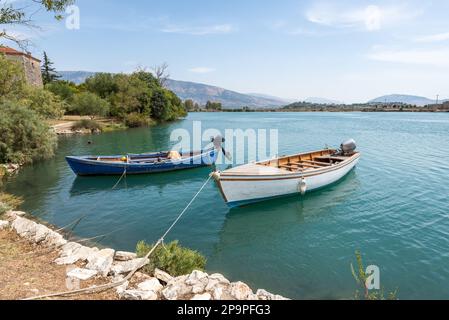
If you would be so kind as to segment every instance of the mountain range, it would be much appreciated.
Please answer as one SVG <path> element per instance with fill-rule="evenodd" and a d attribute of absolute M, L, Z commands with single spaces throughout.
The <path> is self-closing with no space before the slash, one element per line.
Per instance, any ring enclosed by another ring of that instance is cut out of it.
<path fill-rule="evenodd" d="M 368 102 L 371 103 L 401 103 L 420 106 L 423 106 L 436 103 L 436 99 L 431 99 L 424 97 L 411 95 L 393 94 L 392 95 L 388 95 L 376 98 Z M 443 100 L 439 102 L 444 102 L 449 100 Z"/>
<path fill-rule="evenodd" d="M 214 86 L 203 84 L 169 79 L 166 83 L 167 88 L 171 90 L 183 100 L 191 99 L 200 104 L 201 105 L 205 105 L 208 101 L 221 102 L 224 108 L 241 108 L 245 106 L 253 108 L 274 108 L 283 106 L 289 103 L 290 101 L 281 98 L 259 94 L 244 94 Z M 75 71 L 58 71 L 59 74 L 63 80 L 71 81 L 77 84 L 84 82 L 87 78 L 95 74 L 95 72 Z"/>
<path fill-rule="evenodd" d="M 278 108 L 289 104 L 296 101 L 290 99 L 286 99 L 259 93 L 249 93 L 245 94 L 211 85 L 204 84 L 185 81 L 181 81 L 169 79 L 166 84 L 167 88 L 171 90 L 183 100 L 191 99 L 203 106 L 209 101 L 221 102 L 224 108 L 241 108 L 246 106 L 253 108 Z M 397 94 L 393 94 L 375 98 L 367 103 L 400 103 L 423 106 L 435 103 L 435 100 L 420 96 Z M 77 84 L 84 82 L 89 77 L 95 74 L 95 72 L 79 71 L 60 71 L 59 73 L 63 80 L 71 81 Z M 318 104 L 339 105 L 343 102 L 316 97 L 312 97 L 305 100 L 305 102 Z M 442 102 L 449 101 L 449 99 L 439 101 Z"/>

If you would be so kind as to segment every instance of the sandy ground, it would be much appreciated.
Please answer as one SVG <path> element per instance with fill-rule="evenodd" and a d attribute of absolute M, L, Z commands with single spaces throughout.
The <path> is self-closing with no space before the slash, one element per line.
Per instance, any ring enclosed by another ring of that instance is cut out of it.
<path fill-rule="evenodd" d="M 33 245 L 17 236 L 14 232 L 4 230 L 0 232 L 0 300 L 16 300 L 41 295 L 59 292 L 67 291 L 66 276 L 67 266 L 59 266 L 51 262 L 57 257 L 57 253 L 41 247 Z M 63 297 L 57 299 L 84 300 L 117 300 L 118 297 L 114 289 L 108 291 L 80 296 Z M 81 282 L 81 288 L 92 287 L 90 286 L 105 284 L 105 280 L 97 279 Z"/>

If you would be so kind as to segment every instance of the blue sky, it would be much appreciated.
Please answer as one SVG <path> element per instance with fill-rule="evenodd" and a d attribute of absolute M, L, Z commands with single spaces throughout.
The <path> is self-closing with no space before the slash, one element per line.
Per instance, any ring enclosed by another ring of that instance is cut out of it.
<path fill-rule="evenodd" d="M 33 18 L 42 26 L 41 30 L 14 30 L 31 37 L 34 45 L 31 49 L 38 56 L 45 49 L 59 70 L 77 70 L 119 72 L 130 72 L 138 66 L 147 67 L 168 62 L 172 79 L 206 83 L 245 93 L 254 92 L 295 99 L 320 97 L 349 102 L 357 102 L 392 93 L 416 94 L 433 98 L 438 94 L 449 99 L 449 1 L 309 1 L 287 0 L 274 1 L 252 0 L 195 0 L 148 1 L 77 0 L 80 11 L 80 30 L 67 30 L 64 21 L 56 22 L 42 12 Z M 12 1 L 18 3 L 26 0 Z"/>

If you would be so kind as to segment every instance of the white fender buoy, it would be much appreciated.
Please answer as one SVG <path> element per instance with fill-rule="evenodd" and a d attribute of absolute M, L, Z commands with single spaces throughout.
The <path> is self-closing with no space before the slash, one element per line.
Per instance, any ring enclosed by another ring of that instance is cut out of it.
<path fill-rule="evenodd" d="M 300 181 L 299 186 L 298 188 L 302 196 L 304 196 L 307 190 L 307 186 L 306 182 L 304 178 L 303 177 Z"/>

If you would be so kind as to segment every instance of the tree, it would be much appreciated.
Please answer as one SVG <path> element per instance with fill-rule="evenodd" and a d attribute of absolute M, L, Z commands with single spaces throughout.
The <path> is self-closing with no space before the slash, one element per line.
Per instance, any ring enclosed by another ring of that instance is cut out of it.
<path fill-rule="evenodd" d="M 215 110 L 219 111 L 222 110 L 222 104 L 218 102 L 207 101 L 206 106 L 206 110 L 211 110 L 209 111 Z"/>
<path fill-rule="evenodd" d="M 152 70 L 156 78 L 160 85 L 160 86 L 165 87 L 168 79 L 169 79 L 170 75 L 168 71 L 168 64 L 164 62 L 163 64 L 156 66 L 153 67 Z"/>
<path fill-rule="evenodd" d="M 62 77 L 58 74 L 53 66 L 53 62 L 49 59 L 45 51 L 44 50 L 43 64 L 41 68 L 42 77 L 44 85 L 51 83 Z"/>
<path fill-rule="evenodd" d="M 46 85 L 45 89 L 60 97 L 64 102 L 70 103 L 72 100 L 75 94 L 79 93 L 79 91 L 80 91 L 75 83 L 63 80 L 58 80 L 60 81 L 55 81 Z"/>
<path fill-rule="evenodd" d="M 85 93 L 80 93 L 74 96 L 72 103 L 70 104 L 69 111 L 72 114 L 81 115 L 83 116 L 87 115 L 92 116 L 102 116 L 106 115 L 109 111 L 110 107 L 109 103 L 105 100 L 94 94 L 89 92 L 83 92 Z"/>
<path fill-rule="evenodd" d="M 162 89 L 159 90 L 155 91 L 151 99 L 152 113 L 152 117 L 160 121 L 164 121 L 167 120 L 168 116 L 167 107 L 168 101 Z"/>
<path fill-rule="evenodd" d="M 42 8 L 53 14 L 56 20 L 62 20 L 66 8 L 74 3 L 74 0 L 28 0 L 24 1 L 2 1 L 0 4 L 0 25 L 13 26 L 23 26 L 31 28 L 36 28 L 36 26 L 32 20 L 33 13 Z M 20 47 L 25 48 L 29 43 L 27 39 L 21 39 L 13 34 L 13 33 L 5 29 L 6 30 L 0 31 L 0 39 L 4 39 L 12 41 L 19 45 Z M 22 3 L 27 1 L 28 5 Z"/>
<path fill-rule="evenodd" d="M 56 119 L 60 118 L 64 115 L 65 111 L 64 105 L 61 101 L 59 97 L 55 95 L 51 92 L 47 90 L 30 86 L 27 86 L 23 93 L 23 97 L 20 101 L 21 104 L 28 107 L 33 110 L 44 119 Z"/>
<path fill-rule="evenodd" d="M 96 94 L 104 99 L 108 98 L 113 94 L 119 91 L 117 83 L 117 78 L 122 75 L 115 75 L 108 73 L 98 73 L 88 78 L 85 82 L 85 87 L 88 91 Z"/>
<path fill-rule="evenodd" d="M 187 111 L 194 111 L 195 107 L 194 101 L 191 99 L 189 99 L 184 102 L 184 105 Z"/>

